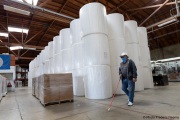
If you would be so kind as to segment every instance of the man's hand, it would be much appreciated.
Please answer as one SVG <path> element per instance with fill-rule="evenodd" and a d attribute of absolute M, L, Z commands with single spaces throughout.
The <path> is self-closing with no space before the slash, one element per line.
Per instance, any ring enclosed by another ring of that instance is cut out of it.
<path fill-rule="evenodd" d="M 133 82 L 136 82 L 137 80 L 137 78 L 133 78 Z"/>
<path fill-rule="evenodd" d="M 122 80 L 122 75 L 120 73 L 119 77 L 119 80 Z"/>

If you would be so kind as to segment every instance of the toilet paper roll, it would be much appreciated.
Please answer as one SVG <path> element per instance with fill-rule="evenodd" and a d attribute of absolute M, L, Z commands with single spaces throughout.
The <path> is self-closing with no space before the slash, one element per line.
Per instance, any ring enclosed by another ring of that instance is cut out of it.
<path fill-rule="evenodd" d="M 70 28 L 64 28 L 66 29 L 62 29 L 60 32 L 60 36 L 61 42 L 60 46 L 61 50 L 67 49 L 71 48 L 72 44 L 72 38 L 70 32 Z"/>
<path fill-rule="evenodd" d="M 103 34 L 92 34 L 87 36 L 86 36 L 82 38 L 84 43 L 83 47 L 84 57 L 84 64 L 85 66 L 94 65 L 110 65 L 110 60 L 109 45 L 107 36 L 106 36 Z"/>
<path fill-rule="evenodd" d="M 82 28 L 83 36 L 85 36 L 89 34 L 100 33 L 108 35 L 107 21 L 106 14 L 107 16 L 105 6 L 99 3 L 89 3 L 85 5 L 80 9 L 80 19 Z"/>
<path fill-rule="evenodd" d="M 130 21 L 126 21 L 124 22 L 125 28 L 125 38 L 128 44 L 136 43 L 137 45 L 139 42 L 137 36 L 137 22 L 132 20 L 128 20 Z"/>
<path fill-rule="evenodd" d="M 72 38 L 72 44 L 76 44 L 77 43 L 82 42 L 82 38 L 81 40 L 82 36 L 82 31 L 80 21 L 80 19 L 77 19 L 73 20 L 70 24 L 70 30 Z"/>
<path fill-rule="evenodd" d="M 108 38 L 111 39 L 120 39 L 125 37 L 124 34 L 124 18 L 122 14 L 116 13 L 112 13 L 114 14 L 108 14 L 107 16 L 108 30 Z"/>
<path fill-rule="evenodd" d="M 112 97 L 112 87 L 111 72 L 110 67 L 106 65 L 97 65 L 95 66 L 85 67 L 85 72 L 84 76 L 85 75 L 84 79 L 85 89 L 85 97 L 89 99 L 106 99 Z"/>

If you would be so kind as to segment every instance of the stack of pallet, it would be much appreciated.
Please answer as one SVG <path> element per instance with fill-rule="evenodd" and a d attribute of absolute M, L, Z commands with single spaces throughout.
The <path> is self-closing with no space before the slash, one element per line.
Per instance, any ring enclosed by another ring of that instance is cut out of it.
<path fill-rule="evenodd" d="M 45 74 L 38 77 L 34 79 L 33 80 L 33 86 L 32 90 L 34 87 L 33 93 L 35 93 L 35 95 L 40 101 L 43 105 L 54 103 L 60 103 L 62 101 L 72 101 L 73 99 L 73 94 L 72 77 L 72 73 L 63 73 L 61 74 Z"/>

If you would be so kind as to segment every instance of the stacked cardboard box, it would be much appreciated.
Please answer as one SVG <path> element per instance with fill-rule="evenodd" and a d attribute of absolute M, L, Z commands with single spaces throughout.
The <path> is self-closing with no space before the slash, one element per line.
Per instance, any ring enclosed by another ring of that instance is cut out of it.
<path fill-rule="evenodd" d="M 42 75 L 39 77 L 35 79 L 35 86 L 34 84 L 35 90 L 35 96 L 40 100 L 42 104 L 46 104 L 50 103 L 59 102 L 67 100 L 73 100 L 73 94 L 72 77 L 72 73 L 64 73 L 62 74 L 46 74 Z M 34 82 L 34 79 L 33 80 Z"/>

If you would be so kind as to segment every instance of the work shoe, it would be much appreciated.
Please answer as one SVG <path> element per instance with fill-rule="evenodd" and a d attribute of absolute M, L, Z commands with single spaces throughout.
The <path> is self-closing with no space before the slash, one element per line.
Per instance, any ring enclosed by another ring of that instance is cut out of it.
<path fill-rule="evenodd" d="M 132 102 L 128 102 L 128 106 L 133 106 L 133 103 Z"/>

